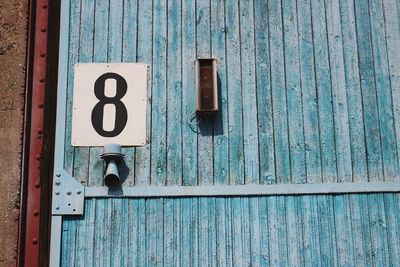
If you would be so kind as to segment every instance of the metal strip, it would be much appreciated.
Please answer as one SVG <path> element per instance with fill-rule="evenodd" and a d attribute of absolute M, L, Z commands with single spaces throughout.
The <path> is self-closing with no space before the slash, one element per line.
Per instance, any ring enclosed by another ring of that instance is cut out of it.
<path fill-rule="evenodd" d="M 262 195 L 293 195 L 316 194 L 362 193 L 393 192 L 400 192 L 400 183 L 383 182 L 381 183 L 357 183 L 313 184 L 290 184 L 268 185 L 223 185 L 201 186 L 169 186 L 123 187 L 117 190 L 111 190 L 105 187 L 85 187 L 85 197 L 188 197 L 211 196 L 239 196 Z"/>
<path fill-rule="evenodd" d="M 23 193 L 26 201 L 26 219 L 24 223 L 25 237 L 23 246 L 19 252 L 21 254 L 18 265 L 32 266 L 34 267 L 39 265 L 40 247 L 40 220 L 43 215 L 41 215 L 41 186 L 40 182 L 41 164 L 43 145 L 42 137 L 44 124 L 44 110 L 45 88 L 47 43 L 48 9 L 48 0 L 38 0 L 34 5 L 33 9 L 34 14 L 30 13 L 30 22 L 36 23 L 29 33 L 29 38 L 34 38 L 33 49 L 32 68 L 31 79 L 31 84 L 28 84 L 27 88 L 30 92 L 26 94 L 32 98 L 26 102 L 25 119 L 26 124 L 24 130 L 27 135 L 24 141 L 24 148 L 28 155 L 26 162 L 23 164 L 28 166 L 24 184 L 26 184 L 26 192 Z M 27 64 L 31 64 L 30 57 Z M 34 21 L 31 17 L 34 16 Z"/>
<path fill-rule="evenodd" d="M 65 122 L 67 77 L 68 63 L 68 53 L 69 35 L 69 17 L 70 13 L 69 0 L 61 0 L 60 25 L 59 59 L 59 64 L 57 92 L 57 103 L 56 126 L 55 156 L 54 161 L 54 173 L 56 174 L 58 170 L 63 169 L 64 155 Z M 55 267 L 60 266 L 61 244 L 61 234 L 62 216 L 52 216 L 51 235 L 50 266 Z"/>
<path fill-rule="evenodd" d="M 56 267 L 60 266 L 61 250 L 60 251 L 61 246 L 61 242 L 62 224 L 62 216 L 54 216 L 53 214 L 52 219 L 51 235 L 50 256 L 50 266 L 52 267 Z"/>

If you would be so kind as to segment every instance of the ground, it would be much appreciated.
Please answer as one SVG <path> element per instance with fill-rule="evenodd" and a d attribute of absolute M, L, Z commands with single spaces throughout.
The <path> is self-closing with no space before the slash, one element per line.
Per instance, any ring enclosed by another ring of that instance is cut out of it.
<path fill-rule="evenodd" d="M 0 186 L 1 190 L 0 197 L 0 266 L 15 266 L 17 254 L 18 222 L 19 214 L 21 167 L 22 135 L 23 121 L 23 113 L 25 82 L 25 72 L 28 6 L 28 0 L 0 0 Z"/>

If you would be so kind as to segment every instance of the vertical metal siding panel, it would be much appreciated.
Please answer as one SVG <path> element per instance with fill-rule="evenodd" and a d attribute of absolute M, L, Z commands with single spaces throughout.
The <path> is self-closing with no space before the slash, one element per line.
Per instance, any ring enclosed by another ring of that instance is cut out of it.
<path fill-rule="evenodd" d="M 369 7 L 370 11 L 371 32 L 373 54 L 373 58 L 375 73 L 375 81 L 380 127 L 380 139 L 382 147 L 382 155 L 384 179 L 386 181 L 393 181 L 395 177 L 399 175 L 399 170 L 397 154 L 396 139 L 394 124 L 394 117 L 391 103 L 392 99 L 390 87 L 389 66 L 387 55 L 387 49 L 385 27 L 382 1 L 372 0 Z"/>
<path fill-rule="evenodd" d="M 213 159 L 214 155 L 213 140 L 213 118 L 204 118 L 199 122 L 198 133 L 199 131 L 198 138 L 198 177 L 200 185 L 209 185 L 214 183 L 213 176 Z M 211 58 L 211 19 L 210 0 L 196 0 L 196 46 L 197 50 L 196 52 L 197 58 Z"/>
<path fill-rule="evenodd" d="M 93 45 L 93 62 L 107 62 L 108 57 L 107 48 L 109 29 L 108 23 L 109 17 L 109 5 L 108 1 L 103 0 L 101 1 L 89 1 L 95 3 L 94 10 L 94 14 L 91 15 L 94 21 L 94 35 L 92 43 Z M 102 152 L 103 149 L 100 147 L 90 147 L 89 164 L 89 177 L 88 186 L 101 186 L 103 183 L 103 168 L 104 170 L 103 161 L 99 156 Z"/>
<path fill-rule="evenodd" d="M 400 42 L 399 21 L 399 14 L 396 5 L 399 6 L 397 1 L 391 0 L 383 1 L 384 8 L 385 24 L 386 38 L 388 58 L 389 65 L 390 83 L 392 98 L 392 102 L 390 103 L 392 106 L 394 114 L 394 119 L 395 129 L 397 140 L 396 139 L 397 149 L 397 156 L 400 163 L 400 52 L 398 48 Z M 398 181 L 400 178 L 398 173 L 393 180 Z"/>
<path fill-rule="evenodd" d="M 291 183 L 306 183 L 304 139 L 304 130 L 302 104 L 302 90 L 300 80 L 299 49 L 297 19 L 297 10 L 296 1 L 282 1 L 283 30 L 284 50 L 285 68 L 286 90 L 286 94 L 288 118 L 289 140 L 290 162 Z"/>
<path fill-rule="evenodd" d="M 349 120 L 349 128 L 351 151 L 351 157 L 353 173 L 353 182 L 368 181 L 368 174 L 366 156 L 365 139 L 362 102 L 362 94 L 360 86 L 357 41 L 354 2 L 353 0 L 341 0 L 340 5 L 342 28 L 343 51 L 345 72 Z"/>
<path fill-rule="evenodd" d="M 213 129 L 214 141 L 213 145 L 214 149 L 214 184 L 229 184 L 229 156 L 229 143 L 228 120 L 228 99 L 227 76 L 226 72 L 227 68 L 226 40 L 225 8 L 223 0 L 218 0 L 216 1 L 211 1 L 211 49 L 212 57 L 217 59 L 218 79 L 219 93 L 219 111 L 214 118 L 214 127 Z"/>
<path fill-rule="evenodd" d="M 259 142 L 258 135 L 257 106 L 257 97 L 255 75 L 255 59 L 254 20 L 254 5 L 252 0 L 241 0 L 239 4 L 239 16 L 241 51 L 240 49 L 241 63 L 242 99 L 243 125 L 244 157 L 245 175 L 245 183 L 250 184 L 259 183 L 259 155 L 258 146 Z"/>
<path fill-rule="evenodd" d="M 277 183 L 288 183 L 290 180 L 290 166 L 289 151 L 287 107 L 284 71 L 283 33 L 282 28 L 282 12 L 281 1 L 271 1 L 269 7 L 269 25 L 270 27 L 271 75 L 272 102 L 273 110 L 274 138 L 275 164 L 276 177 Z"/>
<path fill-rule="evenodd" d="M 194 61 L 196 57 L 196 38 L 195 34 L 196 30 L 196 26 L 195 1 L 183 1 L 182 4 L 182 91 L 182 107 L 183 105 L 182 114 L 185 119 L 185 123 L 182 126 L 182 138 L 183 142 L 182 146 L 183 154 L 183 169 L 182 173 L 183 181 L 183 185 L 197 185 L 198 181 L 197 176 L 197 141 L 196 126 L 191 126 L 187 121 L 189 117 L 196 109 L 195 104 L 195 76 Z"/>
<path fill-rule="evenodd" d="M 388 245 L 386 232 L 387 224 L 385 216 L 385 212 L 383 198 L 383 194 L 368 194 L 369 215 L 369 219 L 371 240 L 371 244 L 372 260 L 375 266 L 386 266 L 389 264 Z"/>
<path fill-rule="evenodd" d="M 389 257 L 389 265 L 394 266 L 400 263 L 400 232 L 396 229 L 399 229 L 400 221 L 397 220 L 396 216 L 397 212 L 396 207 L 395 198 L 393 194 L 383 194 L 384 201 L 385 213 L 386 219 L 385 217 L 386 222 L 388 251 Z"/>
<path fill-rule="evenodd" d="M 147 121 L 147 137 L 151 137 L 152 127 L 152 111 L 153 77 L 152 73 L 154 67 L 152 63 L 153 51 L 153 1 L 138 1 L 138 14 L 137 60 L 139 62 L 147 63 L 150 67 L 148 71 L 147 101 L 147 109 L 146 113 Z M 143 147 L 137 147 L 135 155 L 135 185 L 150 185 L 150 165 L 152 140 L 149 140 L 149 143 Z"/>
<path fill-rule="evenodd" d="M 71 127 L 69 126 L 72 122 L 72 101 L 73 93 L 74 65 L 78 61 L 79 45 L 80 16 L 80 1 L 72 1 L 70 5 L 70 10 L 64 12 L 69 12 L 70 16 L 69 24 L 69 33 L 68 60 L 67 83 L 66 94 L 67 102 L 65 103 L 66 107 L 66 117 L 65 140 L 64 169 L 71 174 L 73 169 L 73 156 L 74 148 L 70 145 L 71 139 Z"/>
<path fill-rule="evenodd" d="M 137 45 L 138 15 L 137 11 L 138 5 L 138 0 L 131 0 L 129 1 L 124 1 L 123 12 L 123 20 L 122 24 L 123 28 L 122 39 L 122 62 L 137 62 Z M 132 147 L 122 148 L 122 151 L 125 155 L 124 160 L 127 168 L 124 169 L 124 173 L 122 175 L 126 177 L 124 183 L 125 186 L 134 186 L 135 182 L 135 154 L 136 148 Z"/>
<path fill-rule="evenodd" d="M 166 185 L 167 165 L 167 149 L 166 145 L 167 115 L 167 90 L 166 85 L 167 51 L 167 7 L 165 1 L 159 0 L 155 0 L 153 8 L 153 36 L 154 40 L 153 45 L 153 76 L 152 84 L 153 84 L 152 105 L 151 144 L 151 175 L 150 177 L 152 185 Z"/>
<path fill-rule="evenodd" d="M 268 9 L 268 2 L 261 0 L 254 0 L 254 11 L 255 59 L 257 104 L 258 138 L 259 154 L 260 184 L 271 184 L 276 183 L 274 147 L 274 135 L 273 114 L 270 69 L 271 71 L 269 37 L 270 35 Z"/>
<path fill-rule="evenodd" d="M 354 255 L 351 225 L 351 219 L 349 199 L 349 195 L 340 195 L 336 196 L 333 196 L 334 214 L 335 227 L 336 237 L 336 243 L 338 263 L 339 266 L 354 266 Z"/>
<path fill-rule="evenodd" d="M 326 5 L 328 41 L 331 75 L 332 90 L 333 110 L 334 114 L 335 138 L 337 165 L 337 182 L 352 182 L 352 176 L 351 153 L 349 129 L 348 108 L 346 89 L 343 51 L 340 10 L 339 0 L 333 0 L 331 1 L 327 1 Z"/>
<path fill-rule="evenodd" d="M 182 185 L 182 171 L 182 124 L 184 121 L 182 118 L 182 79 L 181 75 L 182 71 L 181 44 L 181 5 L 180 1 L 175 0 L 168 2 L 168 22 L 167 67 L 167 145 L 167 185 Z"/>
<path fill-rule="evenodd" d="M 93 45 L 94 7 L 92 1 L 81 0 L 81 11 L 79 43 L 79 51 L 78 62 L 92 62 L 93 58 Z M 74 156 L 73 177 L 80 181 L 84 181 L 88 184 L 89 170 L 89 147 L 74 147 Z M 70 124 L 69 127 L 73 127 Z"/>
<path fill-rule="evenodd" d="M 366 2 L 355 1 L 357 30 L 360 74 L 363 102 L 364 112 L 364 119 L 366 135 L 366 139 L 367 157 L 369 177 L 370 181 L 381 181 L 383 176 L 382 169 L 382 153 L 379 135 L 380 134 L 379 125 L 379 118 L 376 95 L 374 75 L 373 54 L 371 40 L 371 33 L 369 17 L 368 3 Z"/>
<path fill-rule="evenodd" d="M 239 14 L 239 4 L 237 0 L 235 1 L 230 1 L 225 3 L 226 15 L 226 24 L 227 68 L 227 84 L 229 92 L 228 99 L 228 114 L 229 148 L 229 168 L 230 184 L 244 184 L 244 163 L 243 138 L 243 131 L 242 104 L 241 100 L 242 96 L 241 88 L 242 84 L 240 77 L 241 70 L 240 51 Z"/>
<path fill-rule="evenodd" d="M 297 3 L 299 42 L 300 72 L 302 97 L 304 128 L 305 158 L 307 183 L 313 183 L 322 182 L 321 160 L 320 149 L 319 125 L 318 116 L 314 116 L 318 113 L 318 106 L 317 91 L 315 77 L 314 52 L 313 51 L 314 46 L 313 41 L 311 9 L 311 5 L 310 0 L 298 0 Z"/>
<path fill-rule="evenodd" d="M 329 60 L 325 6 L 324 1 L 316 0 L 311 0 L 313 28 L 313 37 L 315 61 L 316 78 L 318 102 L 318 111 L 320 136 L 322 172 L 322 182 L 335 182 L 337 175 L 336 164 L 337 162 L 335 148 L 333 113 L 331 87 L 331 82 Z"/>

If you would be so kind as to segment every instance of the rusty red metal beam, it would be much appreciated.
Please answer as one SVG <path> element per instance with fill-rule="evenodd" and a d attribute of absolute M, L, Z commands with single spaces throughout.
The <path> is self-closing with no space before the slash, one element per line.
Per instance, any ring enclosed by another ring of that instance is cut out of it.
<path fill-rule="evenodd" d="M 23 171 L 21 183 L 21 194 L 22 210 L 20 218 L 20 232 L 18 258 L 18 266 L 29 266 L 34 267 L 39 266 L 40 250 L 41 243 L 40 236 L 41 224 L 40 226 L 41 216 L 41 162 L 43 150 L 44 112 L 46 74 L 48 23 L 48 0 L 30 1 L 29 26 L 27 55 L 27 72 L 24 131 L 23 150 Z"/>

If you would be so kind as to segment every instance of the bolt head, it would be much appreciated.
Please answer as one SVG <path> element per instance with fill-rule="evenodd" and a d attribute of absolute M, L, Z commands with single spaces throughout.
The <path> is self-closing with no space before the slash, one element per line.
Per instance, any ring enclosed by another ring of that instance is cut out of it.
<path fill-rule="evenodd" d="M 55 183 L 56 186 L 59 186 L 61 183 L 58 179 Z"/>

